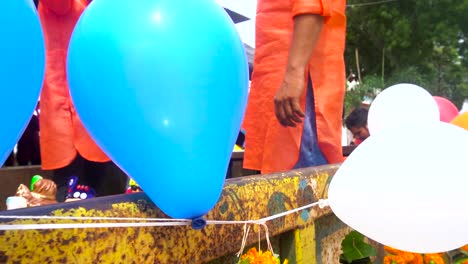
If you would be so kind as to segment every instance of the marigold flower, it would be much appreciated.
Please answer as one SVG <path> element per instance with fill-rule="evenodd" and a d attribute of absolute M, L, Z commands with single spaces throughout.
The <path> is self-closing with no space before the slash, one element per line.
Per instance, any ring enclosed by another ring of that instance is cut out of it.
<path fill-rule="evenodd" d="M 423 256 L 421 254 L 417 253 L 408 252 L 396 249 L 388 246 L 384 246 L 385 251 L 393 255 L 390 255 L 386 256 L 388 260 L 387 259 L 387 263 L 392 264 L 425 264 L 423 260 Z M 385 262 L 385 257 L 384 259 L 384 264 Z"/>
<path fill-rule="evenodd" d="M 423 256 L 422 255 L 417 253 L 413 253 L 414 257 L 414 259 L 412 260 L 413 261 L 407 264 L 424 264 L 423 260 Z"/>
<path fill-rule="evenodd" d="M 384 264 L 406 264 L 405 260 L 399 255 L 386 255 L 388 256 L 384 256 L 383 263 Z"/>
<path fill-rule="evenodd" d="M 415 258 L 415 254 L 408 252 L 404 252 L 399 255 L 399 257 L 400 255 L 403 259 L 405 263 L 413 263 L 413 262 Z"/>
<path fill-rule="evenodd" d="M 445 262 L 442 256 L 444 254 L 442 253 L 437 253 L 433 254 L 425 254 L 424 257 L 424 263 L 429 264 L 445 264 Z"/>
<path fill-rule="evenodd" d="M 389 253 L 395 255 L 400 255 L 402 254 L 406 252 L 387 246 L 384 246 L 384 250 Z"/>
<path fill-rule="evenodd" d="M 250 248 L 245 254 L 240 257 L 240 261 L 238 262 L 246 261 L 250 264 L 279 264 L 280 262 L 279 258 L 278 258 L 271 253 L 273 252 L 268 251 L 262 252 L 264 251 L 259 250 L 258 252 L 256 248 Z M 285 260 L 283 264 L 288 264 L 288 260 Z"/>

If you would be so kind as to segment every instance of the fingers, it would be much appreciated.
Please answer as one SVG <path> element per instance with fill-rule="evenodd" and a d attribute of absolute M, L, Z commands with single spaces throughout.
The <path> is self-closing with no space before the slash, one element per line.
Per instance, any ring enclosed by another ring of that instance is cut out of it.
<path fill-rule="evenodd" d="M 295 124 L 289 120 L 289 119 L 286 113 L 284 106 L 283 107 L 284 102 L 280 100 L 276 100 L 275 98 L 275 114 L 278 120 L 282 126 L 295 126 Z"/>
<path fill-rule="evenodd" d="M 287 126 L 296 127 L 296 124 L 301 123 L 304 116 L 304 114 L 300 106 L 299 101 L 292 98 L 283 100 L 275 99 L 275 114 L 278 120 L 283 126 Z"/>
<path fill-rule="evenodd" d="M 291 101 L 291 105 L 292 111 L 293 111 L 295 116 L 301 121 L 301 118 L 305 117 L 305 115 L 301 107 L 298 99 L 294 99 L 292 100 Z"/>

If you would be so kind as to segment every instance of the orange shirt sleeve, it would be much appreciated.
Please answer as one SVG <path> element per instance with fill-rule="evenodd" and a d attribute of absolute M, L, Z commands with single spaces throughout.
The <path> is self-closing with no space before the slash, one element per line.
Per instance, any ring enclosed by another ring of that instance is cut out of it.
<path fill-rule="evenodd" d="M 305 14 L 317 14 L 326 17 L 330 17 L 332 13 L 332 1 L 334 0 L 291 0 L 292 6 L 292 15 L 293 17 L 298 15 Z"/>
<path fill-rule="evenodd" d="M 64 15 L 68 13 L 71 9 L 73 4 L 73 0 L 39 0 L 40 4 L 47 8 L 58 15 Z"/>

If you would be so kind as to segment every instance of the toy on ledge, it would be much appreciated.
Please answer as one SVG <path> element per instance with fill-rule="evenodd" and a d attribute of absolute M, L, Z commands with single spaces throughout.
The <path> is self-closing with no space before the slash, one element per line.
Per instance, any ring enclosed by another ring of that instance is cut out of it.
<path fill-rule="evenodd" d="M 94 189 L 86 185 L 78 185 L 78 177 L 76 176 L 72 176 L 69 178 L 68 185 L 68 189 L 66 199 L 65 201 L 67 202 L 81 200 L 88 199 L 96 197 L 96 193 Z"/>
<path fill-rule="evenodd" d="M 18 187 L 16 194 L 17 196 L 25 198 L 27 202 L 27 206 L 31 207 L 57 203 L 56 199 L 56 195 L 57 189 L 56 184 L 51 180 L 42 178 L 40 175 L 34 175 L 31 181 L 30 190 L 26 185 L 22 184 Z"/>
<path fill-rule="evenodd" d="M 141 192 L 143 191 L 141 187 L 136 183 L 136 181 L 131 178 L 130 177 L 127 186 L 128 186 L 126 192 L 128 194 L 130 193 Z"/>

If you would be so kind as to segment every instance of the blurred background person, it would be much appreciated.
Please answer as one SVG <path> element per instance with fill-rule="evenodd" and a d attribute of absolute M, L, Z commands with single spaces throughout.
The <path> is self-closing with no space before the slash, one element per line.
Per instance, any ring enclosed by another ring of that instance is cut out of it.
<path fill-rule="evenodd" d="M 97 196 L 124 193 L 126 189 L 127 177 L 106 155 L 96 144 L 87 132 L 77 114 L 70 96 L 66 73 L 66 61 L 69 42 L 72 32 L 78 19 L 89 3 L 84 0 L 38 0 L 38 11 L 44 33 L 46 48 L 46 67 L 44 83 L 41 94 L 40 139 L 42 169 L 47 170 L 54 170 L 53 179 L 57 186 L 57 201 L 64 201 L 68 188 L 68 180 L 73 176 L 78 176 L 78 184 L 89 186 L 95 190 Z"/>
<path fill-rule="evenodd" d="M 354 109 L 347 117 L 346 116 L 345 122 L 347 129 L 352 133 L 354 140 L 354 144 L 358 145 L 361 143 L 370 136 L 370 135 L 367 124 L 368 112 L 367 108 L 362 107 Z"/>

